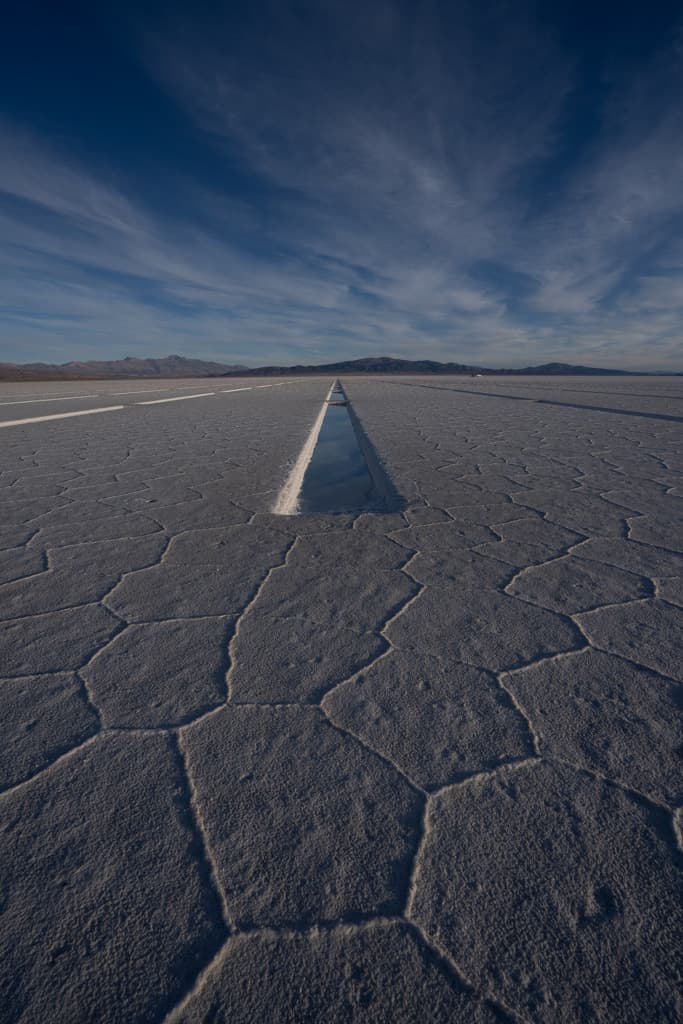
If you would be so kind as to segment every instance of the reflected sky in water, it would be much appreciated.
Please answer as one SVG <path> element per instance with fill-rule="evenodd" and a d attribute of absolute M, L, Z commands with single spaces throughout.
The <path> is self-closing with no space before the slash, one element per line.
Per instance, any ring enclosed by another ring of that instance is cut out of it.
<path fill-rule="evenodd" d="M 301 514 L 315 514 L 362 510 L 370 506 L 375 497 L 374 484 L 361 451 L 346 405 L 328 405 L 316 447 L 304 477 L 299 504 Z"/>

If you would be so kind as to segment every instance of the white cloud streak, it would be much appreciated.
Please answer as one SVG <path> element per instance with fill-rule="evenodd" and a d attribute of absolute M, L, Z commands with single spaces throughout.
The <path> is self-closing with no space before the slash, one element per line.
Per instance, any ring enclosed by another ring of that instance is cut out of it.
<path fill-rule="evenodd" d="M 35 357 L 158 354 L 174 349 L 232 362 L 307 361 L 384 352 L 507 366 L 557 359 L 648 369 L 682 369 L 683 260 L 674 230 L 683 213 L 679 182 L 683 161 L 683 121 L 674 96 L 682 83 L 675 61 L 659 55 L 632 80 L 614 75 L 601 130 L 583 155 L 562 171 L 559 186 L 546 167 L 560 154 L 563 119 L 578 82 L 575 61 L 551 36 L 519 18 L 460 15 L 445 26 L 434 3 L 407 15 L 388 2 L 369 10 L 328 3 L 301 15 L 279 2 L 270 12 L 272 33 L 234 36 L 225 24 L 181 24 L 146 38 L 142 59 L 231 163 L 238 159 L 268 195 L 268 218 L 254 196 L 234 197 L 198 179 L 176 181 L 177 207 L 160 210 L 127 190 L 125 179 L 82 165 L 58 145 L 0 121 L 0 341 L 5 359 L 13 352 Z"/>

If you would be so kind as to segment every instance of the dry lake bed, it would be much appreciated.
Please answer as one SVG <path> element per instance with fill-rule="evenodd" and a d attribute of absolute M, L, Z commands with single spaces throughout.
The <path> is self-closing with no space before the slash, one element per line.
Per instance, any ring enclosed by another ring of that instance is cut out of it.
<path fill-rule="evenodd" d="M 683 631 L 683 378 L 348 378 L 334 391 L 332 378 L 0 384 L 0 701 L 0 1020 L 9 1022 L 173 1022 L 249 1024 L 452 1022 L 680 1022 Z"/>

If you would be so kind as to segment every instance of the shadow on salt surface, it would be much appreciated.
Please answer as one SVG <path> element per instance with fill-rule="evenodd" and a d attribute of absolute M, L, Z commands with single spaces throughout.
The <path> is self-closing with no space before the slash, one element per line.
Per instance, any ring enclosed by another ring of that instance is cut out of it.
<path fill-rule="evenodd" d="M 391 512 L 400 510 L 403 506 L 402 499 L 387 476 L 338 381 L 331 391 L 327 401 L 327 407 L 314 450 L 304 475 L 297 505 L 297 513 L 301 515 L 329 514 L 349 512 Z"/>

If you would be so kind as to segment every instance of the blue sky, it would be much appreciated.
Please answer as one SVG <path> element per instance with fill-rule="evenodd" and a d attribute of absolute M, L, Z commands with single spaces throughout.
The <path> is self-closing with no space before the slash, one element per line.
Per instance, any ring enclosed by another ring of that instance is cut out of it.
<path fill-rule="evenodd" d="M 255 0 L 247 3 L 101 5 L 14 5 L 5 22 L 0 52 L 0 359 L 58 361 L 172 353 L 250 364 L 308 362 L 382 354 L 513 367 L 554 360 L 652 370 L 683 369 L 683 29 L 679 5 L 662 3 L 387 2 Z"/>

